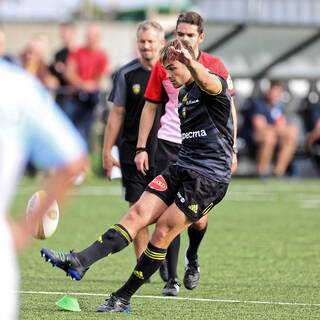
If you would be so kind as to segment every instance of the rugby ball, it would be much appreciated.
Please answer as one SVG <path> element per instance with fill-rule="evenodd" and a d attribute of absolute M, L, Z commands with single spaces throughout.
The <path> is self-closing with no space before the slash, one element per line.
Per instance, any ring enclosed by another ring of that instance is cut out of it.
<path fill-rule="evenodd" d="M 37 239 L 46 239 L 52 236 L 56 230 L 58 225 L 59 219 L 59 211 L 58 202 L 54 201 L 43 217 L 41 222 L 35 226 L 33 233 L 33 237 Z M 43 190 L 39 190 L 32 195 L 28 202 L 26 210 L 26 215 L 27 219 L 35 212 L 37 211 L 40 206 L 43 202 L 46 196 L 46 192 Z"/>

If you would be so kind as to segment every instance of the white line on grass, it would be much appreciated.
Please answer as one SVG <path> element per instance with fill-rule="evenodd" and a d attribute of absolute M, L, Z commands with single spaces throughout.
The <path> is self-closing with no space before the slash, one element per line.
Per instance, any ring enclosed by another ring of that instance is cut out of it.
<path fill-rule="evenodd" d="M 235 300 L 215 299 L 192 298 L 182 297 L 174 297 L 156 296 L 152 296 L 134 295 L 133 297 L 137 298 L 154 299 L 162 299 L 181 300 L 196 301 L 209 302 L 232 303 L 258 304 L 277 305 L 300 306 L 313 306 L 320 307 L 320 304 L 303 303 L 285 302 L 260 301 Z M 66 292 L 56 292 L 34 291 L 19 291 L 20 293 L 25 294 L 31 294 L 54 295 L 64 295 L 69 294 L 73 295 L 92 296 L 101 296 L 105 297 L 110 295 L 107 294 L 93 293 L 88 293 Z"/>

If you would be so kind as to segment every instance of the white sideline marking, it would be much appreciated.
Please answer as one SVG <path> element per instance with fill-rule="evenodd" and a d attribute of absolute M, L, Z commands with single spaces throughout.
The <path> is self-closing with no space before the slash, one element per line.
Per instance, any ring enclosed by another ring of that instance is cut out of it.
<path fill-rule="evenodd" d="M 195 298 L 179 297 L 152 296 L 134 295 L 133 297 L 137 298 L 154 299 L 161 299 L 180 300 L 199 301 L 206 302 L 210 302 L 233 303 L 256 304 L 278 305 L 301 306 L 313 306 L 320 307 L 320 304 L 301 303 L 287 302 L 282 302 L 262 301 L 258 301 L 236 300 L 214 299 Z M 70 294 L 74 295 L 91 296 L 101 296 L 105 297 L 110 295 L 107 294 L 93 293 L 87 293 L 65 292 L 56 292 L 34 291 L 19 291 L 20 293 L 25 294 L 32 294 L 55 295 L 63 295 Z"/>

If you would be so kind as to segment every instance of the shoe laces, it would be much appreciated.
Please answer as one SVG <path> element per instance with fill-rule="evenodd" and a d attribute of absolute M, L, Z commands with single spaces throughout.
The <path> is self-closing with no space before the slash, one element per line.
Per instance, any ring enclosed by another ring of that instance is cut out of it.
<path fill-rule="evenodd" d="M 192 272 L 198 272 L 199 265 L 198 262 L 198 257 L 193 257 L 195 258 L 189 259 L 188 260 L 187 270 L 190 270 Z"/>
<path fill-rule="evenodd" d="M 109 299 L 106 299 L 105 304 L 110 306 L 113 307 L 114 307 L 117 301 L 116 297 L 112 295 L 111 295 Z"/>
<path fill-rule="evenodd" d="M 180 287 L 181 286 L 178 280 L 176 279 L 169 279 L 166 285 L 167 289 L 168 287 L 172 287 L 176 285 Z"/>

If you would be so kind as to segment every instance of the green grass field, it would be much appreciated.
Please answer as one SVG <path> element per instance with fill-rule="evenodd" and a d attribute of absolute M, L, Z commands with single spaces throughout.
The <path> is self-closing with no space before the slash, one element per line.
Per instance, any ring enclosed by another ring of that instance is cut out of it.
<path fill-rule="evenodd" d="M 64 209 L 57 231 L 52 238 L 42 241 L 35 241 L 33 246 L 20 255 L 21 280 L 20 311 L 20 319 L 162 319 L 239 319 L 243 320 L 274 319 L 320 319 L 320 232 L 320 185 L 318 180 L 251 180 L 233 179 L 226 197 L 215 209 L 215 214 L 209 218 L 209 227 L 200 249 L 200 260 L 201 274 L 199 286 L 193 291 L 186 290 L 182 285 L 178 299 L 172 298 L 160 298 L 164 284 L 157 273 L 152 277 L 152 282 L 143 286 L 132 299 L 131 313 L 115 314 L 97 314 L 94 309 L 112 292 L 120 287 L 129 276 L 135 264 L 135 259 L 132 246 L 117 254 L 102 260 L 92 266 L 82 281 L 71 281 L 59 268 L 53 268 L 40 257 L 39 250 L 43 247 L 67 251 L 71 249 L 80 250 L 88 246 L 111 225 L 118 221 L 127 210 L 127 204 L 122 200 L 119 181 L 109 183 L 104 179 L 91 177 L 76 190 L 71 200 Z M 12 210 L 15 215 L 24 208 L 28 199 L 37 188 L 35 181 L 24 180 L 19 188 Z M 67 293 L 78 298 L 82 312 L 64 311 L 54 304 Z M 187 245 L 186 233 L 183 233 L 178 270 L 182 281 L 184 265 L 183 253 Z"/>

